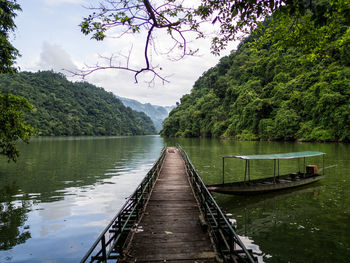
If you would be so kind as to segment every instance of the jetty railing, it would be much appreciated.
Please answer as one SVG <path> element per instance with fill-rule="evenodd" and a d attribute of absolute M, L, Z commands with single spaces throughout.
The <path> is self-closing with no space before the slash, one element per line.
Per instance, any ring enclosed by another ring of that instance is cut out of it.
<path fill-rule="evenodd" d="M 247 262 L 252 263 L 256 262 L 250 252 L 248 251 L 243 243 L 235 232 L 233 228 L 207 188 L 191 162 L 186 152 L 178 143 L 177 146 L 185 162 L 192 186 L 200 204 L 201 209 L 208 223 L 215 240 L 216 246 L 224 261 L 225 262 Z"/>
<path fill-rule="evenodd" d="M 86 262 L 107 262 L 110 260 L 116 261 L 122 254 L 122 249 L 130 231 L 135 225 L 144 207 L 144 203 L 147 199 L 161 168 L 166 152 L 166 147 L 164 147 L 161 152 L 160 156 L 134 192 L 128 199 L 124 205 L 103 231 L 81 261 L 81 263 Z"/>

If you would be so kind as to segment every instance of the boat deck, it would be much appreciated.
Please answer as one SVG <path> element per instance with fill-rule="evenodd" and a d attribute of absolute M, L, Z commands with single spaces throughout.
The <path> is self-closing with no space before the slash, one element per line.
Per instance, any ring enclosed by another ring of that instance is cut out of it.
<path fill-rule="evenodd" d="M 202 230 L 199 220 L 200 212 L 199 208 L 188 179 L 184 162 L 179 151 L 175 148 L 168 148 L 162 169 L 140 221 L 131 238 L 127 250 L 127 258 L 126 262 L 195 262 L 200 263 L 211 262 L 215 262 L 216 254 L 209 235 L 207 231 Z"/>

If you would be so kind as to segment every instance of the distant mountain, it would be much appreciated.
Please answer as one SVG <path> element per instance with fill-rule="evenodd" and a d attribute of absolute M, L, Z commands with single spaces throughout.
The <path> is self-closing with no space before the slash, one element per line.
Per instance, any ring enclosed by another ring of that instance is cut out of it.
<path fill-rule="evenodd" d="M 143 112 L 151 118 L 157 130 L 160 131 L 162 128 L 162 123 L 165 118 L 168 117 L 169 112 L 174 108 L 176 107 L 175 105 L 171 106 L 164 106 L 153 105 L 149 103 L 147 103 L 143 104 L 135 100 L 127 98 L 125 98 L 117 96 L 123 103 L 126 106 L 136 111 Z"/>
<path fill-rule="evenodd" d="M 163 107 L 168 111 L 168 115 L 171 111 L 171 110 L 175 108 L 176 106 L 177 105 L 173 105 L 171 106 L 167 106 Z"/>
<path fill-rule="evenodd" d="M 36 72 L 38 73 L 23 72 L 12 75 L 1 74 L 0 79 L 0 93 L 9 93 L 26 98 L 35 107 L 35 111 L 26 115 L 26 119 L 27 123 L 33 126 L 40 135 L 143 135 L 156 134 L 157 132 L 152 121 L 145 113 L 136 111 L 124 106 L 122 102 L 113 94 L 86 82 L 78 82 L 74 83 L 67 80 L 63 74 L 55 73 L 51 71 Z"/>

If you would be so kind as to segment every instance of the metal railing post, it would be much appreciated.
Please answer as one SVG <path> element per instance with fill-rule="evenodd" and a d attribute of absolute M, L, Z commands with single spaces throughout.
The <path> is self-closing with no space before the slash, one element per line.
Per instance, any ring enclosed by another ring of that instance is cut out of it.
<path fill-rule="evenodd" d="M 219 230 L 220 228 L 220 219 L 219 214 L 219 210 L 218 206 L 216 210 L 217 216 L 216 214 L 217 226 Z"/>
<path fill-rule="evenodd" d="M 118 230 L 120 234 L 122 230 L 122 225 L 121 216 L 119 213 L 118 218 Z"/>
<path fill-rule="evenodd" d="M 139 204 L 138 199 L 139 199 L 138 195 L 138 191 L 137 189 L 135 195 L 136 193 L 136 212 L 135 210 L 136 214 L 136 218 L 138 221 L 139 217 L 139 210 L 138 212 L 139 208 Z"/>
<path fill-rule="evenodd" d="M 101 241 L 102 249 L 102 260 L 105 261 L 107 260 L 106 245 L 105 238 L 104 234 Z"/>

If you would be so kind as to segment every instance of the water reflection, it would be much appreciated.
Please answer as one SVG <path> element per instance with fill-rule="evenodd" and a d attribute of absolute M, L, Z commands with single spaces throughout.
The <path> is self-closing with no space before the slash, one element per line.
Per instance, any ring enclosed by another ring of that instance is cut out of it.
<path fill-rule="evenodd" d="M 126 198 L 133 192 L 159 155 L 163 142 L 159 136 L 140 136 L 138 137 L 92 137 L 40 138 L 32 140 L 29 145 L 21 145 L 21 158 L 17 164 L 7 163 L 4 159 L 0 161 L 0 185 L 10 186 L 15 184 L 16 188 L 10 191 L 1 190 L 2 211 L 7 211 L 8 217 L 14 215 L 11 229 L 18 228 L 10 232 L 0 226 L 1 232 L 1 242 L 5 242 L 0 253 L 0 262 L 77 262 L 90 247 L 99 234 L 124 203 Z"/>
<path fill-rule="evenodd" d="M 249 197 L 240 197 L 216 196 L 219 204 L 236 216 L 238 224 L 237 232 L 241 234 L 253 238 L 255 242 L 260 245 L 261 250 L 273 257 L 264 257 L 265 262 L 305 262 L 306 257 L 311 260 L 307 262 L 332 262 L 335 256 L 338 252 L 349 253 L 348 248 L 350 241 L 349 236 L 345 233 L 349 233 L 350 229 L 346 222 L 349 220 L 349 215 L 345 216 L 347 212 L 337 207 L 337 200 L 329 197 L 325 186 L 320 183 L 318 185 L 310 186 L 291 191 L 285 191 L 273 194 Z M 337 256 L 339 262 L 346 262 L 345 258 L 341 256 Z"/>
<path fill-rule="evenodd" d="M 0 201 L 1 199 L 0 208 L 0 250 L 7 250 L 19 244 L 21 244 L 31 237 L 29 230 L 29 226 L 24 225 L 27 219 L 27 213 L 30 206 L 29 202 L 24 200 L 20 201 L 14 201 L 14 199 L 20 197 L 24 197 L 24 195 L 20 193 L 19 187 L 15 184 L 11 184 L 4 187 L 0 189 Z M 1 200 L 6 200 L 4 202 Z"/>
<path fill-rule="evenodd" d="M 227 140 L 187 139 L 176 140 L 184 147 L 205 183 L 210 184 L 221 182 L 222 162 L 221 156 L 226 155 L 257 154 L 303 151 L 308 150 L 326 152 L 326 166 L 334 164 L 339 165 L 335 168 L 326 170 L 326 177 L 317 183 L 291 190 L 268 194 L 246 197 L 215 194 L 216 200 L 226 213 L 231 213 L 233 218 L 237 219 L 237 233 L 254 241 L 263 253 L 263 262 L 348 262 L 350 255 L 350 182 L 349 178 L 350 168 L 348 160 L 350 155 L 350 145 L 334 143 L 302 143 L 280 142 L 239 142 Z M 244 165 L 233 161 L 225 163 L 225 178 L 234 181 L 242 180 Z M 258 171 L 257 176 L 264 176 L 264 172 L 271 170 L 271 165 L 261 162 L 255 162 L 254 169 Z M 283 163 L 281 169 L 294 169 L 298 165 Z"/>
<path fill-rule="evenodd" d="M 21 145 L 22 156 L 17 164 L 8 164 L 5 159 L 0 159 L 0 200 L 1 206 L 0 239 L 1 245 L 0 262 L 78 262 L 105 226 L 124 203 L 126 198 L 132 193 L 158 156 L 164 140 L 157 136 L 139 137 L 96 137 L 42 138 L 34 140 L 28 145 Z M 166 139 L 166 143 L 173 146 L 177 141 L 184 147 L 204 181 L 210 185 L 221 181 L 222 155 L 256 154 L 312 150 L 326 152 L 326 165 L 338 164 L 338 168 L 327 170 L 325 178 L 318 183 L 291 191 L 247 197 L 215 195 L 218 204 L 237 221 L 237 233 L 254 241 L 249 245 L 262 251 L 263 262 L 347 262 L 350 255 L 350 168 L 349 163 L 350 145 L 342 144 L 259 142 L 237 142 L 228 140 L 208 139 Z M 231 162 L 227 164 L 227 175 L 229 180 L 240 180 L 245 165 Z M 258 162 L 254 167 L 263 171 L 272 167 Z"/>
<path fill-rule="evenodd" d="M 248 250 L 252 251 L 252 252 L 254 256 L 257 260 L 258 263 L 265 263 L 264 258 L 271 258 L 271 256 L 263 253 L 260 248 L 257 244 L 255 244 L 253 240 L 246 236 L 239 236 L 241 240 L 245 246 Z"/>

